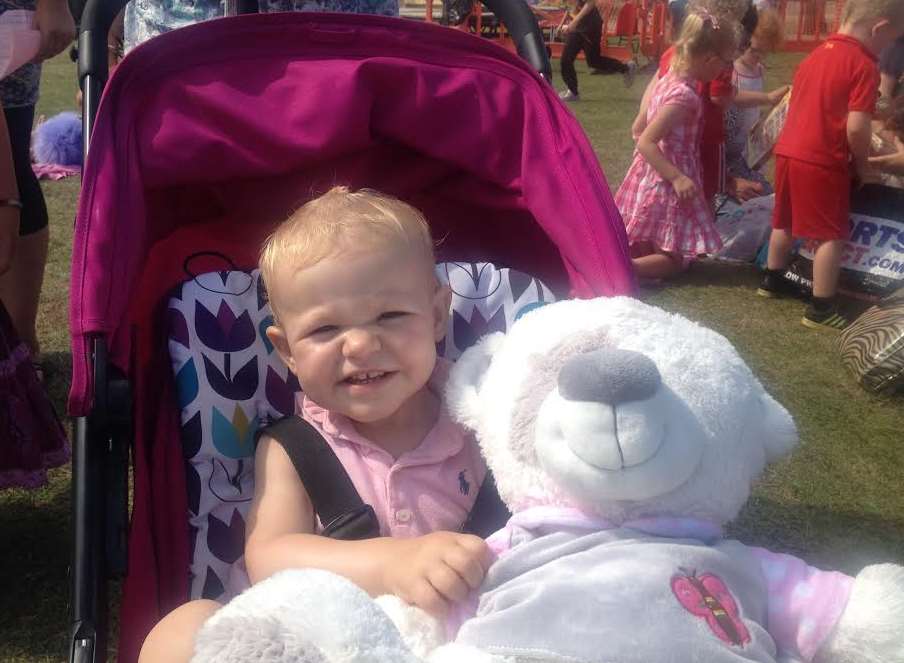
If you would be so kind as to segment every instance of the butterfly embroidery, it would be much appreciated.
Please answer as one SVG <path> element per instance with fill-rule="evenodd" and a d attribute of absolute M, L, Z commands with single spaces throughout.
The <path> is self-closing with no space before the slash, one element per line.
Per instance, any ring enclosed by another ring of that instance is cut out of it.
<path fill-rule="evenodd" d="M 698 576 L 695 571 L 680 569 L 681 573 L 674 575 L 671 580 L 671 588 L 679 603 L 692 614 L 705 620 L 712 632 L 724 642 L 739 647 L 750 642 L 750 633 L 740 618 L 737 603 L 721 578 L 708 572 Z"/>

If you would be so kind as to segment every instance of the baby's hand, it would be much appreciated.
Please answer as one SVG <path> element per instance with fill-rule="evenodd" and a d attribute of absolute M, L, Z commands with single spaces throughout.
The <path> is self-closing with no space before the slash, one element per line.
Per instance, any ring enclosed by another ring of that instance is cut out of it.
<path fill-rule="evenodd" d="M 693 195 L 697 188 L 694 182 L 687 175 L 681 174 L 672 181 L 672 185 L 680 200 L 687 200 Z"/>
<path fill-rule="evenodd" d="M 767 97 L 771 105 L 775 106 L 782 100 L 790 89 L 790 86 L 786 85 L 774 90 L 768 93 Z"/>
<path fill-rule="evenodd" d="M 476 536 L 449 532 L 437 532 L 405 541 L 398 557 L 385 568 L 385 585 L 390 592 L 438 617 L 445 615 L 450 602 L 464 600 L 472 590 L 480 586 L 490 562 L 490 553 L 484 540 Z"/>

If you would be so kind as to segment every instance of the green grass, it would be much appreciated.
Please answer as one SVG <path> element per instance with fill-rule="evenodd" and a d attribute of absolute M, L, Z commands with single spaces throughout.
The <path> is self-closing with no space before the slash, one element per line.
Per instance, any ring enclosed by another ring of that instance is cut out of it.
<path fill-rule="evenodd" d="M 884 400 L 869 396 L 844 372 L 830 336 L 805 330 L 799 323 L 802 305 L 792 301 L 762 301 L 752 295 L 758 277 L 752 268 L 701 263 L 668 287 L 642 293 L 645 300 L 701 322 L 725 334 L 735 344 L 773 395 L 792 411 L 801 429 L 801 448 L 791 459 L 770 469 L 732 530 L 744 541 L 802 555 L 812 563 L 855 572 L 866 563 L 880 561 L 904 562 L 904 442 L 901 435 L 902 399 Z M 52 471 L 50 486 L 38 492 L 6 491 L 0 499 L 0 661 L 13 663 L 63 661 L 68 627 L 67 604 L 70 545 L 68 468 Z M 67 318 L 71 229 L 79 182 L 70 180 L 45 184 L 52 225 L 52 243 L 38 327 L 50 365 L 48 379 L 53 399 L 62 412 L 68 387 L 69 357 Z M 634 88 L 626 91 L 618 76 L 586 76 L 583 63 L 578 63 L 582 101 L 572 107 L 589 135 L 612 188 L 618 185 L 630 162 L 633 147 L 629 129 L 647 78 L 640 76 Z M 62 55 L 46 67 L 39 112 L 49 115 L 74 106 L 74 66 Z M 774 58 L 768 75 L 770 87 L 788 82 L 799 55 L 780 55 Z"/>

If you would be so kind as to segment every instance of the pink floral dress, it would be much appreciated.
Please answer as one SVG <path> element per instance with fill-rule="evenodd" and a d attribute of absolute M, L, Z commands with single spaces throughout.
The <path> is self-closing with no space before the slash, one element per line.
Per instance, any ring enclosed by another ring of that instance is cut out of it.
<path fill-rule="evenodd" d="M 672 104 L 684 106 L 689 110 L 684 123 L 676 127 L 658 144 L 665 157 L 696 184 L 696 193 L 687 200 L 680 201 L 671 183 L 662 178 L 640 153 L 635 151 L 633 162 L 615 196 L 615 200 L 626 225 L 629 243 L 650 242 L 659 250 L 688 257 L 715 252 L 723 246 L 714 224 L 714 213 L 711 205 L 704 195 L 701 172 L 700 146 L 703 106 L 692 80 L 669 73 L 655 85 L 647 111 L 647 123 L 651 122 L 660 108 Z"/>

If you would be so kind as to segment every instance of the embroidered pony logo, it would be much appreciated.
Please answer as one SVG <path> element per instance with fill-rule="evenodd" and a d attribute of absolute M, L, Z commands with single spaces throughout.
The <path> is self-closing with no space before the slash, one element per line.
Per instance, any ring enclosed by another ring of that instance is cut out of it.
<path fill-rule="evenodd" d="M 466 470 L 462 470 L 458 475 L 459 487 L 460 492 L 464 495 L 469 495 L 470 489 L 470 484 L 466 478 Z"/>
<path fill-rule="evenodd" d="M 741 647 L 750 642 L 750 634 L 740 617 L 737 603 L 721 578 L 711 573 L 705 573 L 698 577 L 695 570 L 689 572 L 685 569 L 679 569 L 680 573 L 671 578 L 671 588 L 679 603 L 692 614 L 705 620 L 712 632 L 724 642 L 734 646 Z"/>

